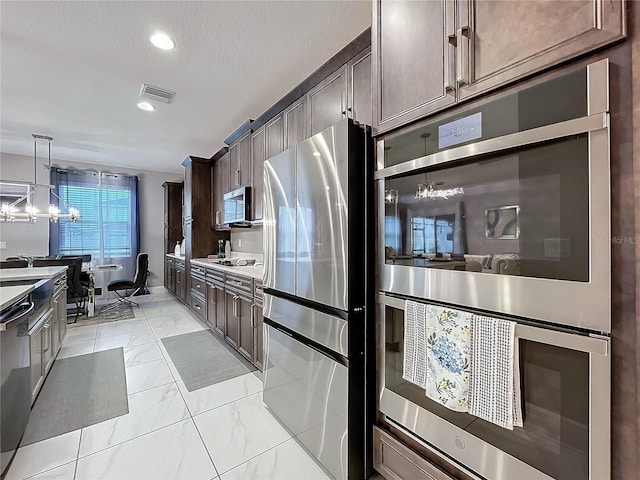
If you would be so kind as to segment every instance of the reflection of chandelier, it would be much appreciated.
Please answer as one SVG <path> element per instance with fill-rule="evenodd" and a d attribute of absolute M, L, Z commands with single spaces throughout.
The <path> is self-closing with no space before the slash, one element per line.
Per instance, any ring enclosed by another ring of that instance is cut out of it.
<path fill-rule="evenodd" d="M 33 183 L 18 182 L 10 181 L 0 181 L 0 186 L 10 189 L 21 189 L 25 193 L 12 202 L 3 202 L 0 208 L 0 222 L 6 222 L 25 221 L 33 223 L 39 218 L 48 218 L 50 221 L 57 222 L 59 218 L 69 218 L 75 223 L 81 215 L 79 211 L 57 195 L 54 190 L 55 186 L 48 184 L 38 184 L 36 179 L 37 167 L 37 139 L 43 139 L 48 141 L 48 165 L 50 170 L 51 164 L 51 143 L 53 137 L 33 134 L 34 142 L 34 178 Z M 50 193 L 67 207 L 69 213 L 61 213 L 58 206 L 52 203 L 48 207 L 46 212 L 40 213 L 38 209 L 33 203 L 33 196 L 38 188 L 44 189 L 48 189 Z M 24 209 L 20 211 L 18 205 L 25 203 Z"/>
<path fill-rule="evenodd" d="M 462 187 L 458 187 L 445 189 L 435 189 L 433 183 L 425 183 L 423 184 L 418 184 L 416 193 L 415 198 L 422 199 L 433 199 L 440 198 L 447 199 L 450 197 L 457 195 L 464 194 L 464 191 Z"/>
<path fill-rule="evenodd" d="M 398 191 L 394 189 L 389 189 L 391 190 L 385 190 L 385 194 L 384 199 L 385 197 L 385 203 L 397 203 L 398 201 Z"/>

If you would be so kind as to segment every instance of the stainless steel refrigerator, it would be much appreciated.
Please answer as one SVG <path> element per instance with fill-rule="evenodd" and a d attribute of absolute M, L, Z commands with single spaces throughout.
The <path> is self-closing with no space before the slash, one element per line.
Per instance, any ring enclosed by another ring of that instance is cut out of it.
<path fill-rule="evenodd" d="M 373 271 L 369 261 L 372 257 L 371 185 L 372 181 L 372 142 L 367 130 L 348 119 L 265 161 L 264 259 L 264 307 L 265 339 L 264 402 L 277 418 L 318 461 L 326 471 L 338 479 L 363 479 L 371 473 L 371 428 L 375 408 L 374 393 L 375 358 L 373 353 L 374 317 L 368 318 Z"/>

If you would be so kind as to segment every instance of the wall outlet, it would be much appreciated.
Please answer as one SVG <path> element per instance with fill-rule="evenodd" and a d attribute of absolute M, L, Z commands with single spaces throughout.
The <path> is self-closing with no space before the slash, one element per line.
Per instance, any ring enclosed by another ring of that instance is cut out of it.
<path fill-rule="evenodd" d="M 0 249 L 6 249 L 7 247 L 7 243 L 5 242 L 0 242 Z"/>

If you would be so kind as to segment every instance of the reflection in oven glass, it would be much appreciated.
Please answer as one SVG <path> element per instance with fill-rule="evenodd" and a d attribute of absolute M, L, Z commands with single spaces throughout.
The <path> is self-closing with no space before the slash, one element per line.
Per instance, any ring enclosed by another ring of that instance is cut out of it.
<path fill-rule="evenodd" d="M 437 170 L 421 171 L 385 180 L 385 212 L 384 235 L 386 264 L 565 280 L 589 282 L 589 202 L 588 139 L 586 135 L 578 135 L 560 140 L 487 157 Z"/>
<path fill-rule="evenodd" d="M 510 431 L 466 413 L 455 412 L 429 399 L 423 389 L 403 379 L 404 311 L 386 306 L 385 321 L 385 387 L 427 410 L 558 480 L 588 479 L 589 452 L 589 357 L 586 353 L 520 339 L 520 361 L 524 424 L 522 428 L 516 427 Z"/>

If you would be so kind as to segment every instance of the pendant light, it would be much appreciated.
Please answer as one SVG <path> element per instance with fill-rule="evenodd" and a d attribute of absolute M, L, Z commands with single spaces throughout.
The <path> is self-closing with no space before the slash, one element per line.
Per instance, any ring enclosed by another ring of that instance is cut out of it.
<path fill-rule="evenodd" d="M 55 191 L 55 186 L 50 184 L 37 184 L 37 142 L 39 139 L 48 141 L 48 168 L 51 169 L 51 147 L 52 137 L 36 134 L 32 134 L 34 141 L 34 177 L 32 183 L 28 183 L 16 181 L 0 181 L 0 190 L 15 190 L 20 189 L 26 193 L 20 196 L 14 202 L 2 202 L 0 209 L 0 222 L 6 222 L 25 221 L 31 223 L 35 223 L 38 218 L 47 218 L 52 222 L 56 222 L 61 218 L 68 218 L 75 223 L 81 216 L 79 211 L 64 200 Z M 59 207 L 51 202 L 43 213 L 33 203 L 33 196 L 37 189 L 47 189 L 50 193 L 67 207 L 68 213 L 60 213 Z M 23 203 L 25 204 L 24 209 L 18 207 Z"/>

